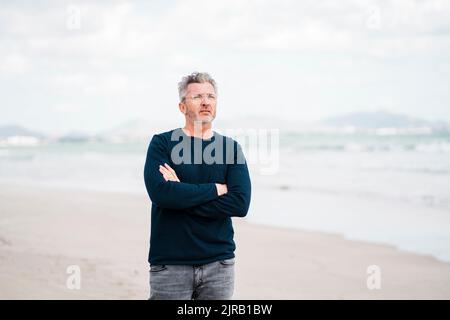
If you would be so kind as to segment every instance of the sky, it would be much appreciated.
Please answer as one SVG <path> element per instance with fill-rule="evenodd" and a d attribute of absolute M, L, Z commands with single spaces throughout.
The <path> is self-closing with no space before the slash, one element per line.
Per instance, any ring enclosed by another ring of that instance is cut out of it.
<path fill-rule="evenodd" d="M 440 0 L 415 1 L 411 0 L 373 1 L 366 0 L 248 1 L 238 0 L 216 1 L 195 0 L 175 1 L 2 1 L 0 14 L 0 126 L 14 124 L 49 134 L 59 134 L 75 131 L 99 133 L 132 119 L 171 122 L 178 126 L 185 122 L 178 108 L 177 84 L 183 76 L 194 71 L 208 71 L 218 83 L 218 117 L 234 119 L 246 116 L 277 118 L 302 122 L 311 122 L 331 116 L 352 112 L 384 110 L 431 120 L 450 120 L 450 1 Z"/>

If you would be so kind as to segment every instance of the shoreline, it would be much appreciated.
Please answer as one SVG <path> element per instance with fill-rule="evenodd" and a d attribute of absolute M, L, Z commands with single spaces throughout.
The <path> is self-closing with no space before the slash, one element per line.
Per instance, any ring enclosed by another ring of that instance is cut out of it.
<path fill-rule="evenodd" d="M 146 299 L 148 295 L 148 265 L 147 260 L 150 217 L 150 202 L 147 195 L 126 194 L 122 193 L 27 187 L 0 183 L 0 288 L 0 299 Z M 399 250 L 393 246 L 349 239 L 337 234 L 270 226 L 248 222 L 244 219 L 233 218 L 236 249 L 236 278 L 234 299 L 450 299 L 450 264 L 429 256 Z M 69 290 L 66 285 L 68 275 L 67 268 L 72 265 L 78 265 L 82 271 L 81 290 Z M 367 268 L 372 265 L 378 265 L 381 271 L 381 289 L 369 290 L 367 286 Z"/>

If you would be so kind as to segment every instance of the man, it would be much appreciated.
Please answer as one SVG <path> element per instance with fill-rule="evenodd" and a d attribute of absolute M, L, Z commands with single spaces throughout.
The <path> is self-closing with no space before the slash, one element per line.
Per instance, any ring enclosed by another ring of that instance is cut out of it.
<path fill-rule="evenodd" d="M 185 117 L 185 127 L 154 135 L 148 149 L 144 172 L 144 178 L 147 191 L 152 202 L 151 219 L 151 231 L 149 257 L 150 269 L 150 299 L 231 299 L 234 287 L 234 234 L 231 217 L 245 217 L 249 209 L 251 193 L 251 184 L 247 165 L 240 145 L 234 140 L 212 131 L 212 123 L 216 115 L 217 89 L 215 81 L 206 73 L 193 73 L 182 79 L 179 85 L 179 108 Z"/>

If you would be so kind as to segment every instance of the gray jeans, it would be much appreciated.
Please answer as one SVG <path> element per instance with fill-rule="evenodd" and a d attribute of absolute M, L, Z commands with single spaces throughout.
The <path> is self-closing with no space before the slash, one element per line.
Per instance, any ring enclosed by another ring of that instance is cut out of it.
<path fill-rule="evenodd" d="M 232 258 L 199 266 L 177 265 L 151 265 L 150 270 L 150 299 L 179 300 L 224 300 L 231 299 L 234 289 L 234 258 Z"/>

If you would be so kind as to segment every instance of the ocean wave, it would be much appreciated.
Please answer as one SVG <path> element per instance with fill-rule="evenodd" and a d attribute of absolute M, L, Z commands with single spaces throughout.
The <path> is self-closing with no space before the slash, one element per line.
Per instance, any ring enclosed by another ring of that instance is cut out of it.
<path fill-rule="evenodd" d="M 293 184 L 280 184 L 274 185 L 272 184 L 263 186 L 266 188 L 273 189 L 277 189 L 282 192 L 304 192 L 327 195 L 338 196 L 344 196 L 354 198 L 362 198 L 383 201 L 389 201 L 400 202 L 429 207 L 433 207 L 446 209 L 450 209 L 450 197 L 427 194 L 404 195 L 398 194 L 391 194 L 384 192 L 364 190 L 353 190 L 347 189 L 347 190 L 316 186 L 301 186 Z"/>
<path fill-rule="evenodd" d="M 285 143 L 280 145 L 284 150 L 296 152 L 297 151 L 330 151 L 353 152 L 397 152 L 401 151 L 425 153 L 441 153 L 450 154 L 450 142 L 440 142 L 418 143 L 397 143 L 393 142 L 389 143 L 375 143 L 353 142 L 331 143 L 304 143 L 298 142 L 289 144 Z"/>
<path fill-rule="evenodd" d="M 349 134 L 337 133 L 303 133 L 283 132 L 280 136 L 280 147 L 286 149 L 296 151 L 332 151 L 355 152 L 375 152 L 408 151 L 435 153 L 450 153 L 450 133 L 442 132 L 429 134 L 414 132 L 414 134 L 402 134 L 397 130 L 380 130 L 369 133 L 353 133 Z"/>
<path fill-rule="evenodd" d="M 450 153 L 450 142 L 444 141 L 437 141 L 433 142 L 424 144 L 417 144 L 415 147 L 415 151 L 433 153 Z"/>

